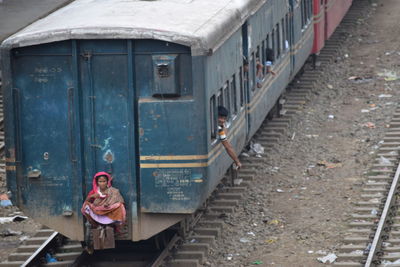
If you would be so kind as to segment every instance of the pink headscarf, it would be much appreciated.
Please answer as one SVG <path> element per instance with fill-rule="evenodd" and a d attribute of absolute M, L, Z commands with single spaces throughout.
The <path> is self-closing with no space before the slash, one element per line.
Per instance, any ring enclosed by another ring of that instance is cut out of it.
<path fill-rule="evenodd" d="M 97 177 L 102 176 L 106 176 L 108 180 L 108 182 L 107 186 L 110 187 L 111 185 L 112 178 L 109 173 L 103 172 L 99 172 L 94 175 L 92 183 L 92 189 L 89 193 L 89 195 L 90 195 L 94 194 L 98 192 L 98 188 L 96 180 Z"/>

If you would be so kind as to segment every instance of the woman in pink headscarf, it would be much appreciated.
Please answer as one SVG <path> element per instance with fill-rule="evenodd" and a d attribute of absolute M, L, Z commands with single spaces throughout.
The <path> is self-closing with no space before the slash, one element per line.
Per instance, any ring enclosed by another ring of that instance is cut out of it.
<path fill-rule="evenodd" d="M 114 223 L 121 224 L 125 222 L 126 213 L 124 205 L 124 201 L 118 189 L 111 186 L 111 182 L 112 178 L 108 173 L 104 172 L 99 172 L 94 175 L 93 180 L 93 189 L 89 193 L 83 205 L 81 210 L 83 214 L 89 221 L 93 226 L 106 225 Z"/>

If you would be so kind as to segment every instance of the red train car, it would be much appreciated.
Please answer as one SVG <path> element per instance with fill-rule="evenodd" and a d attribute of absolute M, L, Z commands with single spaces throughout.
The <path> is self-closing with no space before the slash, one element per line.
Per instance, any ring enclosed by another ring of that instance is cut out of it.
<path fill-rule="evenodd" d="M 336 28 L 340 23 L 350 7 L 352 3 L 352 0 L 324 0 L 325 2 L 325 39 L 328 39 L 332 35 Z"/>
<path fill-rule="evenodd" d="M 313 12 L 314 20 L 313 18 L 314 28 L 314 42 L 312 52 L 312 54 L 318 54 L 320 50 L 324 47 L 325 39 L 325 8 L 324 1 L 326 0 L 313 0 Z"/>
<path fill-rule="evenodd" d="M 318 54 L 323 47 L 326 40 L 330 38 L 336 28 L 340 23 L 350 7 L 352 3 L 352 0 L 314 0 L 313 3 L 314 25 L 314 44 L 312 52 L 314 54 Z"/>

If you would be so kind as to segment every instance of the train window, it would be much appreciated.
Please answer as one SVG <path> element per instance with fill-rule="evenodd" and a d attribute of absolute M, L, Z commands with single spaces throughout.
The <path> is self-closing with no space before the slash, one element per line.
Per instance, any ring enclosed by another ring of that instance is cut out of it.
<path fill-rule="evenodd" d="M 312 4 L 312 0 L 310 0 L 310 4 L 308 5 L 310 10 L 310 20 L 312 20 L 313 16 Z"/>
<path fill-rule="evenodd" d="M 309 22 L 311 15 L 311 11 L 310 13 L 311 9 L 310 8 L 311 4 L 310 0 L 306 0 L 307 6 L 306 4 L 307 10 L 307 23 Z"/>
<path fill-rule="evenodd" d="M 222 88 L 220 88 L 217 95 L 217 102 L 218 106 L 224 106 L 224 100 L 223 102 L 224 98 L 223 100 Z"/>
<path fill-rule="evenodd" d="M 276 48 L 275 39 L 275 29 L 273 29 L 271 36 L 271 40 L 272 50 L 275 55 Z"/>
<path fill-rule="evenodd" d="M 303 28 L 307 25 L 309 16 L 308 13 L 308 0 L 302 0 L 301 3 L 301 7 L 302 23 L 302 28 Z"/>
<path fill-rule="evenodd" d="M 231 113 L 230 96 L 229 85 L 229 81 L 227 81 L 223 89 L 223 93 L 224 97 L 223 96 L 224 103 L 224 107 L 226 107 Z"/>
<path fill-rule="evenodd" d="M 264 65 L 266 61 L 266 55 L 265 46 L 266 48 L 265 43 L 265 41 L 262 41 L 261 54 L 262 52 L 261 63 L 263 65 Z M 262 71 L 264 75 L 266 74 L 265 70 L 267 69 L 265 68 L 263 68 L 263 71 Z"/>
<path fill-rule="evenodd" d="M 306 9 L 307 9 L 306 5 L 306 3 L 307 5 L 306 0 L 302 0 L 302 17 L 303 29 L 306 26 L 307 22 L 307 14 Z"/>
<path fill-rule="evenodd" d="M 242 70 L 243 84 L 244 89 L 246 92 L 249 88 L 249 64 L 248 60 L 244 59 L 246 60 L 243 60 L 243 72 Z"/>
<path fill-rule="evenodd" d="M 286 22 L 285 27 L 286 25 L 286 39 L 288 42 L 288 46 L 290 42 L 290 35 L 289 20 L 289 14 L 287 13 L 285 17 Z"/>
<path fill-rule="evenodd" d="M 304 7 L 304 2 L 305 1 L 301 0 L 300 4 L 301 18 L 301 28 L 304 28 L 304 10 L 303 5 Z"/>
<path fill-rule="evenodd" d="M 277 58 L 279 58 L 281 53 L 280 41 L 281 39 L 280 35 L 280 31 L 279 22 L 276 26 L 276 36 L 277 46 L 276 44 L 277 50 Z"/>
<path fill-rule="evenodd" d="M 300 1 L 299 5 L 300 4 L 299 8 L 300 6 L 301 18 L 301 29 L 302 29 L 304 25 L 303 20 L 304 22 L 303 16 L 304 18 L 303 13 L 303 0 L 300 0 Z"/>
<path fill-rule="evenodd" d="M 286 47 L 285 40 L 286 42 L 285 26 L 285 21 L 283 17 L 281 20 L 282 36 L 282 51 L 283 53 L 286 51 Z"/>
<path fill-rule="evenodd" d="M 308 23 L 309 15 L 309 0 L 304 0 L 305 2 L 305 7 L 304 5 L 305 10 L 304 13 L 305 11 L 306 24 Z"/>
<path fill-rule="evenodd" d="M 307 22 L 307 16 L 308 18 L 307 11 L 307 0 L 302 0 L 303 2 L 303 11 L 302 11 L 304 19 L 304 26 L 306 26 Z"/>
<path fill-rule="evenodd" d="M 244 84 L 243 69 L 241 66 L 239 70 L 240 87 L 240 106 L 243 107 L 244 103 Z"/>
<path fill-rule="evenodd" d="M 256 73 L 256 79 L 258 79 L 259 71 L 261 60 L 260 56 L 261 54 L 260 46 L 257 46 L 256 51 L 256 57 L 255 55 L 256 61 L 256 69 L 255 67 Z"/>
<path fill-rule="evenodd" d="M 231 97 L 232 114 L 235 115 L 237 114 L 237 97 L 236 84 L 235 73 L 232 77 L 231 84 L 230 82 L 231 95 L 230 93 Z"/>
<path fill-rule="evenodd" d="M 251 77 L 250 82 L 250 86 L 251 90 L 255 90 L 255 78 L 256 80 L 255 63 L 254 52 L 251 53 L 250 61 L 249 64 L 250 62 L 250 67 L 249 69 L 251 73 L 250 75 Z"/>
<path fill-rule="evenodd" d="M 260 56 L 261 54 L 260 50 L 260 46 L 257 46 L 256 55 L 256 87 L 261 89 L 264 76 L 263 69 L 263 65 Z"/>
<path fill-rule="evenodd" d="M 214 94 L 210 99 L 210 133 L 211 139 L 215 139 L 216 138 L 217 128 L 217 120 L 216 103 L 216 98 Z"/>

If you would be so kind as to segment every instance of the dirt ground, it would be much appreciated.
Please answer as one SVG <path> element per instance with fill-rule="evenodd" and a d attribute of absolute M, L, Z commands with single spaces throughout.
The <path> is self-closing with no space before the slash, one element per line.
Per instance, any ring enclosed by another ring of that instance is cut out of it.
<path fill-rule="evenodd" d="M 353 202 L 357 201 L 365 175 L 372 165 L 377 150 L 386 130 L 392 114 L 400 99 L 399 84 L 394 74 L 400 75 L 400 28 L 398 24 L 400 9 L 400 0 L 380 0 L 373 5 L 369 15 L 359 21 L 359 25 L 349 30 L 350 36 L 336 62 L 326 68 L 322 77 L 324 85 L 314 95 L 303 111 L 295 116 L 286 136 L 276 148 L 274 152 L 268 154 L 264 168 L 258 170 L 258 174 L 247 195 L 234 214 L 227 218 L 228 226 L 224 229 L 223 236 L 218 240 L 207 265 L 216 266 L 281 266 L 285 267 L 298 266 L 324 266 L 316 260 L 327 253 L 337 253 L 347 229 Z M 0 261 L 4 260 L 26 236 L 30 236 L 40 226 L 29 219 L 21 222 L 0 224 Z M 18 210 L 14 207 L 0 207 L 0 217 L 11 216 Z M 6 192 L 4 177 L 0 178 L 0 194 Z M 7 236 L 7 229 L 23 232 L 14 236 Z M 319 166 L 320 161 L 326 161 L 329 166 Z M 353 75 L 362 78 L 357 80 L 349 80 Z"/>
<path fill-rule="evenodd" d="M 0 223 L 0 262 L 5 261 L 10 253 L 16 250 L 17 247 L 25 240 L 34 234 L 42 226 L 39 224 L 34 222 L 32 219 L 28 218 L 28 219 L 20 221 L 9 223 Z M 0 218 L 11 217 L 19 215 L 24 215 L 14 206 L 10 206 L 4 207 L 0 206 Z M 0 177 L 0 195 L 7 193 L 5 179 L 3 173 Z"/>
<path fill-rule="evenodd" d="M 400 28 L 398 23 L 400 11 L 400 0 L 381 0 L 372 4 L 368 15 L 359 21 L 359 25 L 349 30 L 350 35 L 335 63 L 326 68 L 322 77 L 323 85 L 301 112 L 295 116 L 286 138 L 276 147 L 276 151 L 268 154 L 265 166 L 260 170 L 247 195 L 234 214 L 227 219 L 228 224 L 217 244 L 207 265 L 214 266 L 281 266 L 285 267 L 298 266 L 324 266 L 316 259 L 330 253 L 337 253 L 346 232 L 352 209 L 352 203 L 357 201 L 360 195 L 362 184 L 366 179 L 366 174 L 371 167 L 377 150 L 399 100 L 400 70 Z M 321 161 L 326 161 L 330 166 L 320 166 Z M 353 80 L 348 78 L 355 76 L 360 78 Z"/>

